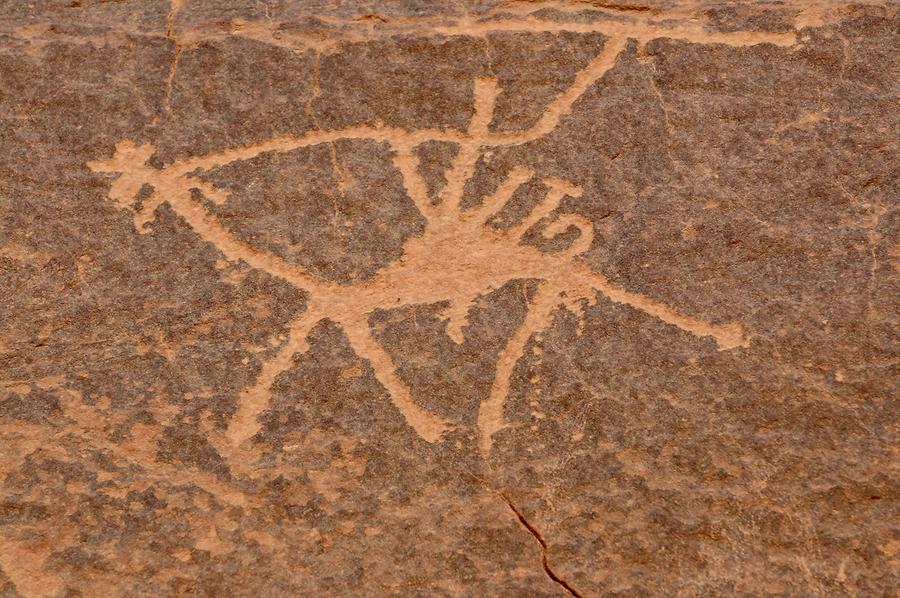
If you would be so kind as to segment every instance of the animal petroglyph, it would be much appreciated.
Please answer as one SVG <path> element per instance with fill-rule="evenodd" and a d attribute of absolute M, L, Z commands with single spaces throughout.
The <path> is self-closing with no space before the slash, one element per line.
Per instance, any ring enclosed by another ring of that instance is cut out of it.
<path fill-rule="evenodd" d="M 159 205 L 166 201 L 202 239 L 214 245 L 228 260 L 245 262 L 308 292 L 308 308 L 290 324 L 287 338 L 274 357 L 264 363 L 254 383 L 241 393 L 238 408 L 220 441 L 236 456 L 261 427 L 257 417 L 270 406 L 272 383 L 291 366 L 294 355 L 306 351 L 308 332 L 323 318 L 339 324 L 359 356 L 370 361 L 376 376 L 410 426 L 426 441 L 436 442 L 452 424 L 420 407 L 410 396 L 410 389 L 398 376 L 390 355 L 374 340 L 367 320 L 374 309 L 406 305 L 447 302 L 447 333 L 455 342 L 462 342 L 469 307 L 481 295 L 514 279 L 535 279 L 540 281 L 525 318 L 500 351 L 492 390 L 481 403 L 478 418 L 481 450 L 489 452 L 493 435 L 505 426 L 503 411 L 512 372 L 531 335 L 547 327 L 551 313 L 560 306 L 580 310 L 600 295 L 648 314 L 693 335 L 712 338 L 721 351 L 749 344 L 748 338 L 739 323 L 716 325 L 684 314 L 660 301 L 620 288 L 578 257 L 591 246 L 595 233 L 591 222 L 577 214 L 559 214 L 556 209 L 564 197 L 583 198 L 583 190 L 572 182 L 550 178 L 540 179 L 548 190 L 543 200 L 524 220 L 508 230 L 495 230 L 485 222 L 506 204 L 516 190 L 537 175 L 523 165 L 512 169 L 498 189 L 478 206 L 463 210 L 461 203 L 465 184 L 473 175 L 477 159 L 493 148 L 530 142 L 552 132 L 582 94 L 613 67 L 628 38 L 622 35 L 610 37 L 593 60 L 575 76 L 573 83 L 550 103 L 539 120 L 529 130 L 495 133 L 489 129 L 499 88 L 496 79 L 483 77 L 474 80 L 474 113 L 465 131 L 424 129 L 409 131 L 381 126 L 312 131 L 302 136 L 282 136 L 251 145 L 178 161 L 159 169 L 146 164 L 156 148 L 122 140 L 111 158 L 88 163 L 92 171 L 118 174 L 108 193 L 122 208 L 133 209 L 135 195 L 148 184 L 154 190 L 134 213 L 134 227 L 141 233 Z M 332 142 L 342 139 L 366 139 L 389 143 L 407 193 L 427 222 L 424 233 L 406 240 L 401 257 L 368 279 L 342 284 L 318 278 L 278 256 L 261 251 L 241 241 L 191 195 L 196 190 L 212 202 L 227 201 L 227 194 L 196 177 L 197 173 L 268 152 L 280 152 Z M 431 202 L 417 168 L 416 146 L 429 141 L 451 142 L 459 146 L 438 203 Z M 580 234 L 567 248 L 551 253 L 521 242 L 524 233 L 534 226 L 546 239 L 574 227 Z M 716 41 L 745 45 L 770 40 L 717 34 Z"/>

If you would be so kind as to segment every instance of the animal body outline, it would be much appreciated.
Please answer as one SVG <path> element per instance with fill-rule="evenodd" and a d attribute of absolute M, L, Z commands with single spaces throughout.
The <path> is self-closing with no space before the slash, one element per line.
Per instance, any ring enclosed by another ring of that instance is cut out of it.
<path fill-rule="evenodd" d="M 542 180 L 549 192 L 526 218 L 509 230 L 496 230 L 485 224 L 534 173 L 525 166 L 514 167 L 492 195 L 484 198 L 482 204 L 466 210 L 460 206 L 465 184 L 472 177 L 477 159 L 493 148 L 528 143 L 553 131 L 585 91 L 612 69 L 629 38 L 642 42 L 665 35 L 695 41 L 749 45 L 766 42 L 789 45 L 790 39 L 782 35 L 711 34 L 655 27 L 651 32 L 609 35 L 600 51 L 575 77 L 571 85 L 551 101 L 538 121 L 525 131 L 496 132 L 489 129 L 500 88 L 495 78 L 475 77 L 473 86 L 474 112 L 466 130 L 440 129 L 407 130 L 382 126 L 357 126 L 336 130 L 314 130 L 299 136 L 281 136 L 254 144 L 181 160 L 158 169 L 147 164 L 156 147 L 122 140 L 111 158 L 87 163 L 94 172 L 117 174 L 107 194 L 123 208 L 132 210 L 135 196 L 148 184 L 154 190 L 134 213 L 134 227 L 141 233 L 159 205 L 166 202 L 205 241 L 215 246 L 230 262 L 242 261 L 309 293 L 308 307 L 288 325 L 287 338 L 273 357 L 264 362 L 253 384 L 241 392 L 238 407 L 219 443 L 228 457 L 238 455 L 261 427 L 257 417 L 270 406 L 272 386 L 277 376 L 291 367 L 294 355 L 308 349 L 307 334 L 322 318 L 332 319 L 342 328 L 357 355 L 369 361 L 378 380 L 389 392 L 392 402 L 416 433 L 427 442 L 437 442 L 451 425 L 412 401 L 409 388 L 398 376 L 391 358 L 373 337 L 367 320 L 373 308 L 449 301 L 447 332 L 455 342 L 461 342 L 469 308 L 476 297 L 511 280 L 533 278 L 541 281 L 522 322 L 501 350 L 490 395 L 480 403 L 478 416 L 479 446 L 485 456 L 490 452 L 493 435 L 505 427 L 503 412 L 513 368 L 532 334 L 542 329 L 554 309 L 561 305 L 578 309 L 598 293 L 613 301 L 633 307 L 693 335 L 711 337 L 722 351 L 749 344 L 749 337 L 738 322 L 716 325 L 681 313 L 664 303 L 619 287 L 577 257 L 591 246 L 594 234 L 592 223 L 578 214 L 560 214 L 556 209 L 565 196 L 579 198 L 584 191 L 570 181 L 548 178 Z M 377 272 L 371 279 L 342 284 L 320 279 L 276 255 L 266 253 L 239 240 L 192 195 L 195 190 L 216 204 L 227 200 L 227 193 L 196 177 L 197 173 L 270 152 L 284 152 L 343 139 L 365 139 L 388 143 L 408 195 L 427 222 L 424 234 L 406 239 L 401 257 Z M 432 202 L 417 168 L 416 146 L 432 141 L 452 142 L 458 147 L 438 203 Z M 558 234 L 570 227 L 578 228 L 579 235 L 566 249 L 548 254 L 519 240 L 535 224 L 543 236 Z M 471 255 L 488 256 L 476 269 L 464 266 Z M 460 246 L 475 250 L 460 254 Z M 447 288 L 453 288 L 455 296 L 447 297 Z"/>

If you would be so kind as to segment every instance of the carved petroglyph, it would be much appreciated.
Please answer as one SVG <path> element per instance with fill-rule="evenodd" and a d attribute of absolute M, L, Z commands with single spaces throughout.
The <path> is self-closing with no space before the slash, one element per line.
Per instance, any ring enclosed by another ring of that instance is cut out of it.
<path fill-rule="evenodd" d="M 311 50 L 323 54 L 338 52 L 346 43 L 359 43 L 400 35 L 429 36 L 435 35 L 480 37 L 500 32 L 599 33 L 615 37 L 629 37 L 642 42 L 661 37 L 677 38 L 697 43 L 720 43 L 730 45 L 765 43 L 787 46 L 796 43 L 795 34 L 754 31 L 717 33 L 704 28 L 705 19 L 697 16 L 697 6 L 686 5 L 676 8 L 639 11 L 617 11 L 614 5 L 596 5 L 592 2 L 537 2 L 527 1 L 503 3 L 479 16 L 390 18 L 377 15 L 360 15 L 344 18 L 318 14 L 314 19 L 318 27 L 304 28 L 291 27 L 274 19 L 248 20 L 237 18 L 195 23 L 190 27 L 175 24 L 184 0 L 170 0 L 170 8 L 161 35 L 175 42 L 173 68 L 182 50 L 220 39 L 238 37 L 292 50 Z M 39 54 L 49 42 L 58 41 L 75 44 L 90 44 L 98 47 L 128 45 L 131 36 L 148 35 L 145 31 L 123 29 L 95 34 L 73 34 L 67 30 L 39 23 L 12 30 L 13 38 L 27 43 Z M 828 24 L 856 6 L 880 4 L 880 0 L 858 0 L 851 5 L 834 0 L 819 0 L 795 10 L 795 29 Z M 559 21 L 541 17 L 547 9 L 561 13 L 591 13 L 596 20 L 580 21 L 567 20 Z"/>
<path fill-rule="evenodd" d="M 368 361 L 399 412 L 422 439 L 434 443 L 452 425 L 416 404 L 388 354 L 373 338 L 368 319 L 374 310 L 393 306 L 447 302 L 447 333 L 456 343 L 462 342 L 469 308 L 479 296 L 514 279 L 540 280 L 525 319 L 500 351 L 494 383 L 478 414 L 481 450 L 489 452 L 493 435 L 506 426 L 503 412 L 513 369 L 532 335 L 547 327 L 552 312 L 560 306 L 578 309 L 597 300 L 598 293 L 615 302 L 629 306 L 698 337 L 711 337 L 721 351 L 749 344 L 740 323 L 717 325 L 684 314 L 661 302 L 616 286 L 577 257 L 589 248 L 594 237 L 593 223 L 578 215 L 556 213 L 566 195 L 576 200 L 585 194 L 575 183 L 549 178 L 540 181 L 548 190 L 545 199 L 519 224 L 501 231 L 486 225 L 487 220 L 505 205 L 517 188 L 536 177 L 525 165 L 513 168 L 493 194 L 483 199 L 482 205 L 461 209 L 463 190 L 481 156 L 492 148 L 526 143 L 550 133 L 571 110 L 577 99 L 613 67 L 627 40 L 625 34 L 611 37 L 593 60 L 577 74 L 572 85 L 553 100 L 535 125 L 524 131 L 496 133 L 489 129 L 500 88 L 494 78 L 474 79 L 474 114 L 466 131 L 423 129 L 410 131 L 385 127 L 357 127 L 274 138 L 263 142 L 179 161 L 160 169 L 146 165 L 155 147 L 124 141 L 118 144 L 113 158 L 88 163 L 93 172 L 117 173 L 108 195 L 123 208 L 133 209 L 135 197 L 146 184 L 154 189 L 134 213 L 134 227 L 142 233 L 159 205 L 166 201 L 202 239 L 217 247 L 228 260 L 243 261 L 308 292 L 308 308 L 290 324 L 287 339 L 272 359 L 263 364 L 254 384 L 241 393 L 238 409 L 218 445 L 225 446 L 224 455 L 233 462 L 260 428 L 258 416 L 270 406 L 273 383 L 307 347 L 306 336 L 316 323 L 326 318 L 339 324 L 358 355 Z M 283 152 L 342 139 L 365 139 L 389 143 L 407 192 L 427 222 L 424 234 L 406 240 L 402 256 L 367 280 L 340 284 L 317 278 L 279 257 L 257 249 L 239 240 L 192 196 L 193 190 L 218 203 L 226 200 L 228 194 L 197 178 L 196 173 L 269 152 Z M 452 142 L 460 147 L 446 175 L 447 183 L 436 205 L 429 200 L 426 185 L 418 173 L 417 145 L 432 141 Z M 566 249 L 550 253 L 522 243 L 523 235 L 531 228 L 549 238 L 574 226 L 580 234 Z M 684 35 L 687 40 L 748 44 L 771 40 L 759 34 Z M 638 37 L 644 40 L 657 33 L 673 33 L 639 30 Z"/>
<path fill-rule="evenodd" d="M 706 29 L 703 18 L 697 18 L 696 7 L 618 13 L 609 6 L 594 6 L 590 3 L 536 2 L 527 1 L 504 3 L 477 16 L 469 15 L 451 19 L 444 17 L 414 17 L 396 18 L 377 15 L 360 15 L 348 18 L 318 15 L 316 20 L 321 29 L 312 31 L 287 29 L 275 21 L 249 21 L 238 19 L 223 22 L 209 23 L 197 28 L 178 32 L 179 45 L 189 47 L 213 39 L 229 36 L 238 36 L 285 48 L 298 49 L 311 49 L 324 54 L 338 52 L 345 43 L 358 43 L 399 35 L 430 36 L 434 35 L 481 37 L 500 32 L 599 33 L 612 37 L 628 37 L 642 42 L 661 37 L 677 38 L 697 43 L 720 43 L 730 45 L 745 45 L 765 43 L 787 46 L 796 43 L 795 34 L 752 31 L 719 33 Z M 564 20 L 560 21 L 542 18 L 542 12 L 548 9 L 559 12 L 590 11 L 597 20 L 584 21 Z M 838 2 L 820 10 L 824 15 L 833 16 L 847 9 Z M 798 14 L 798 30 L 802 23 Z"/>

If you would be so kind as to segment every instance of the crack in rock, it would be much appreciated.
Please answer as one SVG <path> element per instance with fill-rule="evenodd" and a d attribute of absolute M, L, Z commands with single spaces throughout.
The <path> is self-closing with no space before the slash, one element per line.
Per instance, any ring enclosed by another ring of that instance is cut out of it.
<path fill-rule="evenodd" d="M 548 559 L 548 549 L 547 544 L 538 530 L 527 520 L 523 514 L 504 493 L 499 493 L 500 497 L 514 514 L 518 520 L 526 529 L 539 543 L 541 547 L 541 556 L 542 566 L 546 574 L 551 580 L 569 593 L 569 594 L 578 598 L 582 598 L 582 595 L 556 573 L 551 569 Z"/>

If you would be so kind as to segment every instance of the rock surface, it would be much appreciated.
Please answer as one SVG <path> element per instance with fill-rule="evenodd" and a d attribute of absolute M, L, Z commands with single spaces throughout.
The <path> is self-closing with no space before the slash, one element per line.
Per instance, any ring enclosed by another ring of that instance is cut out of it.
<path fill-rule="evenodd" d="M 0 596 L 545 596 L 895 596 L 900 560 L 897 457 L 900 288 L 900 14 L 895 2 L 631 0 L 626 1 L 354 0 L 326 3 L 279 0 L 0 0 Z"/>

